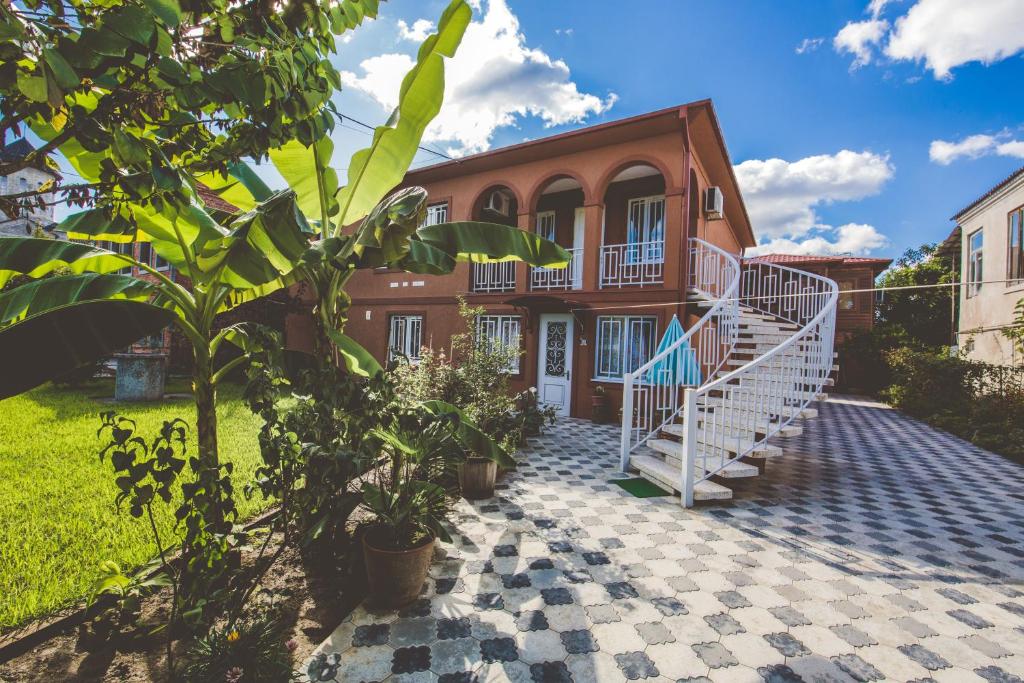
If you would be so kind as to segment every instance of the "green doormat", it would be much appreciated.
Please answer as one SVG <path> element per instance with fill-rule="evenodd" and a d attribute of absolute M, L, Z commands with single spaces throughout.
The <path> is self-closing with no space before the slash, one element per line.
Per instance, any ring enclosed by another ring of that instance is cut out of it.
<path fill-rule="evenodd" d="M 632 478 L 628 479 L 613 480 L 610 482 L 619 486 L 636 497 L 643 498 L 666 496 L 673 495 L 647 480 L 642 478 Z"/>

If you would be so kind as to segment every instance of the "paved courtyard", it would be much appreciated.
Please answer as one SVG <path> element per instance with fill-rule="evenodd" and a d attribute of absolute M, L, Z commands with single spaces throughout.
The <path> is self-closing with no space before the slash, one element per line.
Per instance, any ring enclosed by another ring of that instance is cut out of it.
<path fill-rule="evenodd" d="M 616 486 L 618 430 L 567 419 L 529 443 L 519 470 L 501 481 L 496 499 L 459 506 L 453 545 L 440 547 L 422 598 L 396 615 L 357 609 L 320 648 L 307 669 L 321 680 L 356 681 L 747 681 L 1021 681 L 1024 673 L 1024 468 L 874 403 L 840 397 L 820 405 L 820 417 L 806 422 L 803 436 L 778 441 L 788 453 L 770 462 L 763 476 L 742 481 L 733 501 L 686 511 L 671 497 L 638 499 Z"/>

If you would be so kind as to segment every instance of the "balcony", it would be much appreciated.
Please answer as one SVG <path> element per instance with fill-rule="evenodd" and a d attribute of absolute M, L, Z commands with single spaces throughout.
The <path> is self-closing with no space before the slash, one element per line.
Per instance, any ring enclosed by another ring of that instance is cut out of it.
<path fill-rule="evenodd" d="M 571 255 L 571 260 L 565 268 L 547 268 L 537 267 L 531 269 L 530 290 L 539 291 L 577 290 L 582 289 L 583 261 L 583 248 L 574 248 L 565 250 Z"/>
<path fill-rule="evenodd" d="M 505 261 L 494 263 L 473 263 L 472 268 L 472 291 L 480 293 L 493 293 L 514 292 L 516 288 L 515 261 Z"/>
<path fill-rule="evenodd" d="M 600 288 L 619 288 L 662 284 L 664 277 L 664 240 L 620 244 L 602 245 L 600 252 Z"/>

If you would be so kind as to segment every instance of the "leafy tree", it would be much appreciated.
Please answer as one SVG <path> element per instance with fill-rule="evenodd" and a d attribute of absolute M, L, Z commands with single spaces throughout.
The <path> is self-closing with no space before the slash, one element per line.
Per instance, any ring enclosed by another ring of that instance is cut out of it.
<path fill-rule="evenodd" d="M 10 131 L 20 135 L 26 127 L 45 141 L 41 147 L 23 159 L 0 162 L 0 176 L 28 166 L 51 163 L 47 154 L 60 150 L 83 179 L 64 186 L 52 185 L 8 196 L 8 201 L 38 201 L 37 195 L 57 190 L 62 200 L 106 205 L 113 216 L 120 201 L 137 201 L 174 194 L 180 204 L 189 194 L 176 169 L 186 168 L 195 175 L 226 170 L 241 157 L 261 158 L 267 150 L 295 139 L 310 141 L 321 137 L 335 122 L 327 107 L 341 78 L 328 57 L 335 52 L 336 36 L 357 27 L 366 17 L 376 17 L 378 0 L 288 0 L 282 3 L 248 0 L 228 3 L 221 0 L 25 0 L 0 6 L 0 140 Z"/>
<path fill-rule="evenodd" d="M 954 321 L 951 307 L 957 299 L 956 287 L 936 287 L 884 292 L 876 307 L 876 324 L 883 328 L 883 333 L 891 337 L 901 337 L 909 344 L 922 348 L 937 348 L 949 344 L 952 338 Z M 877 287 L 897 287 L 920 286 L 954 283 L 958 276 L 951 258 L 937 253 L 936 244 L 925 244 L 915 249 L 909 249 L 886 271 L 879 276 Z"/>
<path fill-rule="evenodd" d="M 88 182 L 102 183 L 110 172 L 119 177 L 100 205 L 69 217 L 62 225 L 72 239 L 151 242 L 154 251 L 186 275 L 191 286 L 181 286 L 147 264 L 90 244 L 21 238 L 0 243 L 0 284 L 19 273 L 35 278 L 66 266 L 73 275 L 28 283 L 4 293 L 0 299 L 0 397 L 24 391 L 68 369 L 105 355 L 173 321 L 192 343 L 195 356 L 194 389 L 198 415 L 198 459 L 205 467 L 218 468 L 215 404 L 217 382 L 245 356 L 215 370 L 212 360 L 223 341 L 247 343 L 238 326 L 213 334 L 213 321 L 218 312 L 300 281 L 311 283 L 318 295 L 322 337 L 350 370 L 366 375 L 381 371 L 371 355 L 341 333 L 349 300 L 343 287 L 356 268 L 392 265 L 419 273 L 450 273 L 457 260 L 521 258 L 537 266 L 565 265 L 569 255 L 555 244 L 513 228 L 471 222 L 419 227 L 427 200 L 423 189 L 407 188 L 381 203 L 382 196 L 402 181 L 426 126 L 440 108 L 444 90 L 444 59 L 454 54 L 472 14 L 466 0 L 453 0 L 438 22 L 438 31 L 422 44 L 414 67 L 403 81 L 398 107 L 386 125 L 376 128 L 371 145 L 355 154 L 349 164 L 348 184 L 339 188 L 337 174 L 327 166 L 332 150 L 326 124 L 312 144 L 303 145 L 301 138 L 316 131 L 291 130 L 300 137 L 281 144 L 269 154 L 294 189 L 273 193 L 244 163 L 227 163 L 228 173 L 199 173 L 190 153 L 164 153 L 165 141 L 158 126 L 125 126 L 111 133 L 111 145 L 92 152 L 86 135 L 54 135 L 60 150 Z M 200 181 L 242 209 L 237 215 L 206 208 L 197 190 Z M 131 183 L 137 173 L 117 170 L 123 161 L 149 170 L 143 193 Z M 115 273 L 129 263 L 152 275 L 154 282 Z M 331 118 L 330 102 L 324 97 L 309 119 Z M 126 143 L 120 135 L 132 129 L 140 136 Z M 86 131 L 91 116 L 76 109 Z M 191 59 L 202 62 L 202 50 Z M 218 145 L 206 139 L 208 150 Z"/>

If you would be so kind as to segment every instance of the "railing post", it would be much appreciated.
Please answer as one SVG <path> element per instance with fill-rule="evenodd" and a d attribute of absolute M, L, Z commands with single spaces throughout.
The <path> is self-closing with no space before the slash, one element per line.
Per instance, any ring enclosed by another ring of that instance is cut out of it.
<path fill-rule="evenodd" d="M 631 372 L 624 375 L 623 387 L 622 408 L 622 421 L 620 451 L 620 470 L 625 474 L 628 470 L 629 456 L 631 448 L 631 434 L 633 426 L 633 377 Z"/>
<path fill-rule="evenodd" d="M 682 485 L 681 502 L 684 507 L 689 508 L 693 506 L 694 502 L 695 469 L 696 465 L 697 429 L 696 390 L 692 388 L 686 388 L 684 394 L 684 435 L 682 445 L 683 451 L 681 481 Z"/>

